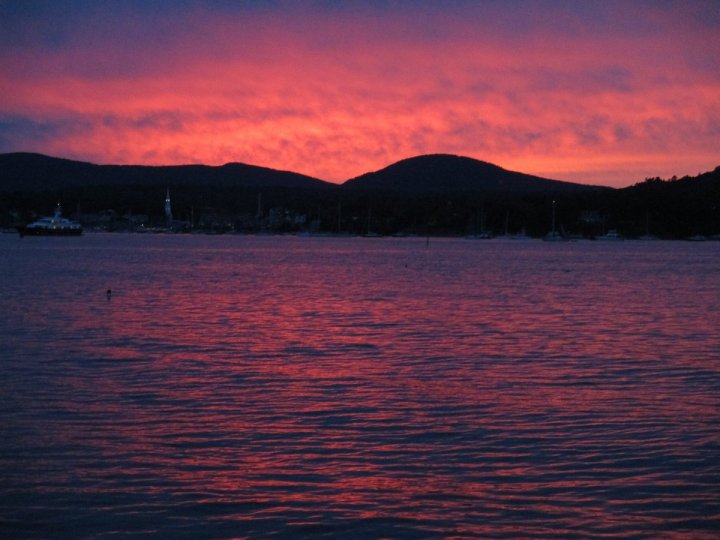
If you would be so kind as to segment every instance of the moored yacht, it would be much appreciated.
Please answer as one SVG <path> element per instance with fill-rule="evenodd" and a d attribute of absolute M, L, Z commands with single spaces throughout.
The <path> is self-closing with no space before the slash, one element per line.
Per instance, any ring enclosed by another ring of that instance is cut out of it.
<path fill-rule="evenodd" d="M 43 217 L 36 221 L 26 225 L 18 227 L 19 236 L 73 236 L 82 234 L 82 227 L 80 223 L 62 217 L 60 204 L 58 204 L 52 217 Z"/>
<path fill-rule="evenodd" d="M 601 236 L 597 237 L 597 240 L 606 241 L 621 241 L 625 239 L 619 234 L 617 230 L 613 229 L 609 229 L 606 234 Z"/>
<path fill-rule="evenodd" d="M 555 209 L 556 203 L 553 199 L 552 204 L 552 220 L 551 231 L 544 236 L 543 239 L 545 241 L 551 242 L 566 241 L 565 237 L 556 231 L 555 224 Z"/>

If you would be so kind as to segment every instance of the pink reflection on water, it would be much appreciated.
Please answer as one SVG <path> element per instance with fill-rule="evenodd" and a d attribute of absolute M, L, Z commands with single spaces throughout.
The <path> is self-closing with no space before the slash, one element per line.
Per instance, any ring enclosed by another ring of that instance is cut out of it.
<path fill-rule="evenodd" d="M 449 242 L 440 253 L 418 250 L 414 244 L 394 243 L 360 255 L 343 245 L 294 244 L 282 251 L 208 251 L 201 267 L 183 264 L 182 253 L 148 258 L 146 268 L 113 284 L 114 296 L 68 305 L 62 327 L 54 328 L 56 387 L 46 389 L 60 415 L 45 426 L 47 439 L 66 448 L 75 467 L 54 475 L 68 485 L 82 477 L 86 493 L 147 493 L 205 507 L 224 503 L 213 519 L 242 523 L 271 519 L 274 533 L 294 525 L 397 519 L 430 536 L 552 535 L 560 529 L 584 536 L 627 536 L 690 531 L 700 521 L 697 537 L 717 527 L 714 452 L 718 445 L 718 353 L 710 333 L 713 317 L 696 315 L 698 300 L 719 308 L 717 277 L 677 276 L 675 294 L 637 283 L 638 274 L 646 275 L 647 263 L 636 262 L 632 273 L 584 250 L 555 271 L 557 255 L 534 251 L 515 253 L 468 251 L 463 244 Z M 704 279 L 706 296 L 688 295 Z M 663 264 L 659 274 L 675 271 Z"/>

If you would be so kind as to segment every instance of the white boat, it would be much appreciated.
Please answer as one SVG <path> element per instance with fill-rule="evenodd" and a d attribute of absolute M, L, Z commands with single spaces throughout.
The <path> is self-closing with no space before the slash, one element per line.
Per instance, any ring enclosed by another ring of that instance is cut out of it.
<path fill-rule="evenodd" d="M 526 231 L 523 227 L 519 233 L 513 234 L 509 236 L 510 239 L 515 240 L 533 240 L 532 236 L 527 235 Z"/>
<path fill-rule="evenodd" d="M 559 233 L 555 231 L 551 231 L 546 235 L 542 238 L 544 242 L 545 241 L 551 242 L 566 241 L 566 238 L 564 237 Z"/>
<path fill-rule="evenodd" d="M 601 236 L 597 237 L 597 240 L 604 241 L 623 241 L 624 239 L 618 232 L 618 231 L 614 229 L 609 229 L 606 234 Z"/>
<path fill-rule="evenodd" d="M 80 223 L 62 217 L 60 204 L 58 204 L 52 217 L 43 217 L 36 221 L 18 228 L 19 236 L 76 236 L 82 234 L 82 227 Z"/>
<path fill-rule="evenodd" d="M 466 239 L 479 240 L 488 239 L 492 239 L 493 237 L 492 233 L 486 232 L 481 232 L 477 234 L 469 235 L 465 236 Z"/>

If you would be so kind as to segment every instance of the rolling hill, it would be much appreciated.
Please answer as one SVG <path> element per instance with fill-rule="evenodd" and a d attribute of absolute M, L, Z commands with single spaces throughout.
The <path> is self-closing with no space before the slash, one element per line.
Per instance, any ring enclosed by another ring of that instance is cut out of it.
<path fill-rule="evenodd" d="M 296 173 L 237 163 L 230 163 L 220 166 L 192 165 L 168 166 L 99 165 L 29 153 L 11 153 L 0 155 L 0 191 L 42 191 L 90 186 L 95 187 L 105 185 L 179 186 L 183 185 L 225 187 L 271 187 L 314 189 L 335 188 L 334 184 Z"/>
<path fill-rule="evenodd" d="M 378 171 L 365 174 L 347 181 L 343 186 L 348 189 L 382 191 L 425 193 L 456 192 L 495 192 L 518 193 L 560 192 L 574 192 L 612 188 L 599 187 L 547 179 L 522 173 L 510 171 L 489 163 L 466 157 L 443 154 L 432 154 L 405 159 Z"/>
<path fill-rule="evenodd" d="M 297 173 L 238 163 L 230 163 L 220 166 L 194 165 L 159 166 L 121 165 L 100 165 L 30 153 L 0 154 L 0 191 L 43 191 L 91 186 L 104 186 L 141 185 L 145 187 L 156 186 L 187 186 L 291 188 L 311 189 L 338 188 L 335 184 Z M 548 179 L 508 170 L 489 163 L 461 156 L 434 154 L 405 159 L 380 170 L 351 179 L 340 185 L 343 190 L 406 192 L 421 194 L 460 192 L 499 192 L 516 193 L 571 192 L 605 189 L 611 189 Z"/>

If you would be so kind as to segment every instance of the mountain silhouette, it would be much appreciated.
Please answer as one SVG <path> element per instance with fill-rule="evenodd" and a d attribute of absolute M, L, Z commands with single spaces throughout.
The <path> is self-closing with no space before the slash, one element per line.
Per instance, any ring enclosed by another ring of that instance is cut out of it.
<path fill-rule="evenodd" d="M 216 187 L 276 187 L 309 189 L 336 188 L 334 184 L 296 173 L 238 163 L 230 163 L 220 166 L 194 165 L 163 166 L 115 165 L 99 165 L 29 153 L 0 154 L 0 191 L 39 191 L 80 187 L 110 185 L 175 186 L 186 185 Z"/>
<path fill-rule="evenodd" d="M 104 185 L 181 186 L 291 188 L 310 189 L 339 188 L 336 184 L 297 173 L 239 163 L 230 163 L 220 166 L 193 165 L 155 166 L 127 165 L 100 165 L 30 153 L 0 154 L 0 191 L 40 191 Z M 492 192 L 526 193 L 583 191 L 606 188 L 548 179 L 504 169 L 496 165 L 466 157 L 442 154 L 434 154 L 405 159 L 378 171 L 361 175 L 340 185 L 340 189 L 404 192 L 423 194 L 447 192 Z"/>
<path fill-rule="evenodd" d="M 510 171 L 489 163 L 466 157 L 442 154 L 420 156 L 402 160 L 379 171 L 368 173 L 347 181 L 344 188 L 379 191 L 426 193 L 453 192 L 471 192 L 484 191 L 518 193 L 558 192 L 581 191 L 600 189 L 611 189 L 548 179 L 517 172 Z"/>

